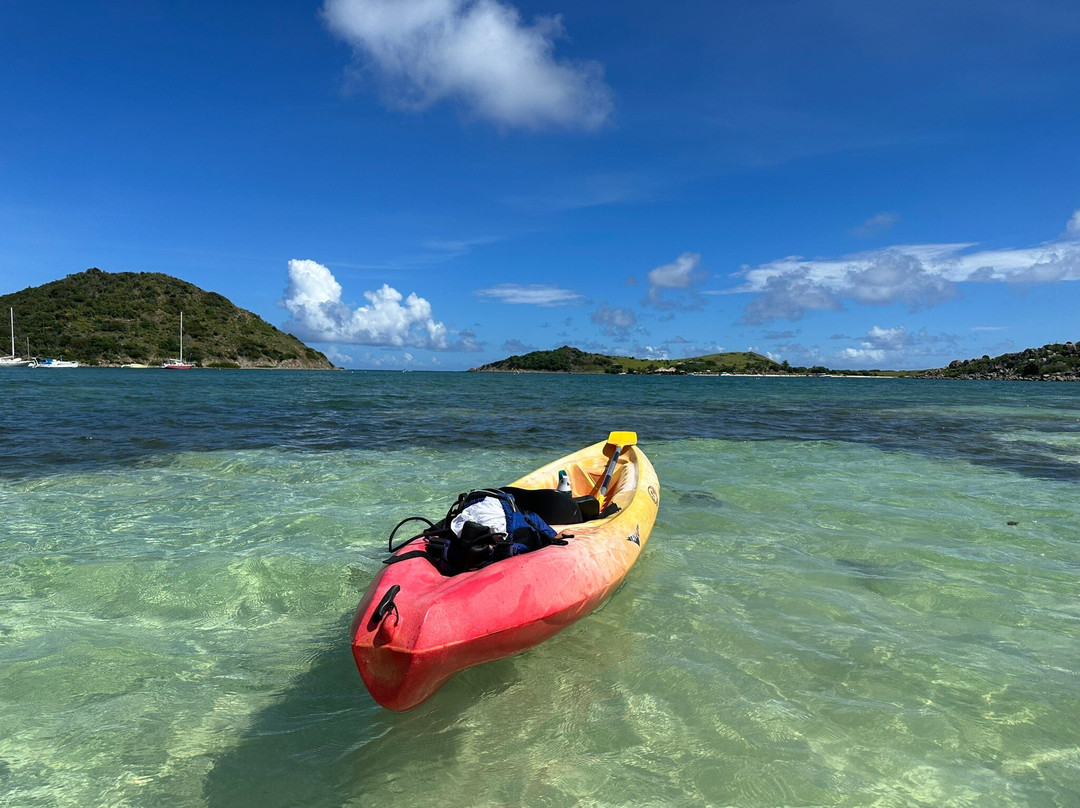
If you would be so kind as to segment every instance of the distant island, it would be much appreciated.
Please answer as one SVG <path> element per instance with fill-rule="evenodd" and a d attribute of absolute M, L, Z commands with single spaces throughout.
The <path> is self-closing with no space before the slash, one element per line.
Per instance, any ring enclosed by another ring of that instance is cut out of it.
<path fill-rule="evenodd" d="M 818 365 L 810 367 L 792 366 L 786 361 L 778 362 L 754 352 L 727 352 L 680 359 L 643 359 L 586 352 L 570 346 L 518 355 L 471 369 L 471 372 L 629 374 L 689 375 L 858 376 L 1008 380 L 1080 381 L 1080 346 L 1072 342 L 1052 344 L 992 358 L 987 356 L 977 359 L 952 361 L 946 368 L 911 371 L 879 370 L 837 370 Z"/>
<path fill-rule="evenodd" d="M 16 350 L 36 356 L 63 357 L 91 366 L 118 366 L 126 364 L 156 365 L 179 354 L 179 317 L 184 313 L 184 358 L 196 366 L 218 368 L 334 369 L 334 365 L 322 354 L 222 296 L 165 274 L 148 272 L 109 273 L 93 268 L 47 284 L 0 296 L 0 309 L 6 314 L 10 306 L 16 313 Z"/>
<path fill-rule="evenodd" d="M 469 372 L 541 372 L 631 374 L 654 374 L 725 373 L 756 374 L 782 372 L 783 365 L 757 353 L 720 353 L 675 360 L 657 360 L 589 353 L 570 346 L 563 346 L 557 349 L 512 356 L 506 359 L 474 368 Z"/>

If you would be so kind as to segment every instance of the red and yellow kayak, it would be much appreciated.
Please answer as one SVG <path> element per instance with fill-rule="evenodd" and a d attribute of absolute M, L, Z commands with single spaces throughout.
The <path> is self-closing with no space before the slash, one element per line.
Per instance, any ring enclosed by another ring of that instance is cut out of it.
<path fill-rule="evenodd" d="M 388 564 L 372 581 L 358 607 L 352 627 L 352 652 L 367 689 L 380 705 L 396 711 L 410 710 L 430 697 L 455 673 L 476 665 L 517 654 L 545 640 L 598 607 L 619 586 L 644 547 L 657 516 L 660 486 L 653 466 L 637 446 L 635 433 L 619 432 L 598 443 L 546 465 L 511 484 L 517 488 L 556 488 L 559 470 L 568 471 L 574 496 L 591 494 L 620 507 L 612 516 L 564 527 L 572 536 L 565 546 L 554 545 L 502 560 L 480 569 L 447 576 L 423 556 Z M 393 609 L 377 607 L 391 597 Z M 397 556 L 416 549 L 411 546 L 400 549 Z"/>

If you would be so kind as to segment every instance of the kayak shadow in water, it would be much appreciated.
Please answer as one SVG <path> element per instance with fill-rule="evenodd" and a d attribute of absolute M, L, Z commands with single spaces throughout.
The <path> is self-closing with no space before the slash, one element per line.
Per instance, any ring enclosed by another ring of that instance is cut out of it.
<path fill-rule="evenodd" d="M 260 712 L 234 748 L 216 759 L 203 788 L 208 808 L 275 808 L 279 806 L 337 806 L 356 798 L 358 793 L 384 792 L 388 797 L 397 792 L 403 778 L 415 778 L 419 767 L 429 773 L 441 770 L 440 762 L 454 757 L 467 727 L 461 725 L 461 715 L 479 700 L 512 686 L 516 680 L 513 660 L 497 661 L 456 675 L 433 699 L 406 713 L 395 713 L 378 706 L 367 693 L 353 661 L 347 641 L 351 613 L 336 621 L 334 629 L 313 644 L 314 664 L 281 693 L 277 701 Z"/>

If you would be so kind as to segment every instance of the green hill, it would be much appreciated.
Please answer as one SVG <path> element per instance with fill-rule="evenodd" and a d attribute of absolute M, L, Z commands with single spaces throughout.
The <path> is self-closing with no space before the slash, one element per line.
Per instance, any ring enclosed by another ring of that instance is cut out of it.
<path fill-rule="evenodd" d="M 669 372 L 672 367 L 676 373 L 710 372 L 749 373 L 782 372 L 782 366 L 766 357 L 750 352 L 721 353 L 683 359 L 658 360 L 616 356 L 585 352 L 569 346 L 563 346 L 557 349 L 512 356 L 471 370 L 477 372 L 553 372 L 576 373 L 620 373 L 643 374 Z"/>
<path fill-rule="evenodd" d="M 1021 352 L 1005 354 L 994 357 L 985 356 L 975 359 L 953 361 L 945 368 L 926 371 L 919 375 L 926 378 L 986 379 L 999 380 L 1054 380 L 1073 381 L 1080 380 L 1080 345 L 1072 342 L 1046 344 L 1040 348 L 1030 348 Z"/>
<path fill-rule="evenodd" d="M 471 369 L 477 372 L 547 372 L 592 373 L 619 372 L 621 368 L 616 358 L 598 354 L 585 352 L 569 346 L 564 346 L 555 350 L 543 351 L 536 351 L 523 355 L 515 355 L 503 360 Z"/>
<path fill-rule="evenodd" d="M 109 273 L 93 268 L 47 284 L 0 296 L 0 309 L 5 315 L 1 343 L 11 348 L 6 326 L 8 306 L 15 310 L 16 354 L 25 354 L 27 338 L 31 355 L 72 359 L 88 365 L 156 364 L 179 355 L 179 317 L 184 314 L 184 358 L 197 366 L 293 368 L 333 368 L 325 356 L 216 293 L 203 290 L 185 281 L 160 273 Z"/>

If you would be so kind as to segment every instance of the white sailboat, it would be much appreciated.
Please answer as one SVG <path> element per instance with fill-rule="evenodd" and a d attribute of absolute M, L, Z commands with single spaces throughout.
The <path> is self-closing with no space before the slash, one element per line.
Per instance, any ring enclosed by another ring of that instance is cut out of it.
<path fill-rule="evenodd" d="M 8 356 L 0 356 L 0 368 L 21 367 L 26 367 L 31 364 L 31 360 L 16 356 L 15 351 L 15 342 L 13 308 L 9 308 L 11 333 L 11 354 Z"/>
<path fill-rule="evenodd" d="M 179 359 L 171 359 L 163 363 L 161 367 L 165 369 L 181 370 L 182 369 L 193 369 L 193 365 L 185 363 L 183 359 L 183 311 L 180 314 L 180 354 Z"/>

